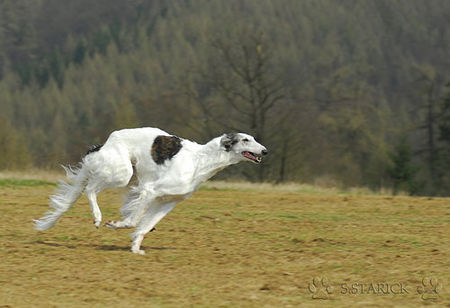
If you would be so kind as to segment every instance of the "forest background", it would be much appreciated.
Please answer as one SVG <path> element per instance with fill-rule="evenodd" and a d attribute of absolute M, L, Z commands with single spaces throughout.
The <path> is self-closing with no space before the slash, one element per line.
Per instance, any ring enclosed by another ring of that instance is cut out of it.
<path fill-rule="evenodd" d="M 225 132 L 241 131 L 250 133 L 270 149 L 270 154 L 258 168 L 248 164 L 226 169 L 221 178 L 281 183 L 291 181 L 343 187 L 364 186 L 376 191 L 386 188 L 421 195 L 450 195 L 450 1 L 444 0 L 278 0 L 174 1 L 152 0 L 0 0 L 0 169 L 57 168 L 61 164 L 77 164 L 91 144 L 103 143 L 113 130 L 128 127 L 153 126 L 202 143 Z"/>

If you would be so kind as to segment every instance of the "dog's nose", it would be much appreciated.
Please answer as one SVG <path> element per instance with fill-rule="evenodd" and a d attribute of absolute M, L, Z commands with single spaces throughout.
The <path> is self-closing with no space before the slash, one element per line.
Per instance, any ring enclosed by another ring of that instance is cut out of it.
<path fill-rule="evenodd" d="M 263 149 L 265 150 L 262 150 L 262 155 L 267 155 L 268 154 L 268 150 L 267 149 Z"/>

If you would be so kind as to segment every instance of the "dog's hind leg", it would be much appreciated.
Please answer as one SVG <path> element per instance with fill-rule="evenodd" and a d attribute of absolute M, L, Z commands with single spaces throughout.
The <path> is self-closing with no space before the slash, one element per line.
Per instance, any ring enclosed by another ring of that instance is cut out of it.
<path fill-rule="evenodd" d="M 86 195 L 89 201 L 92 213 L 94 217 L 94 224 L 96 228 L 99 228 L 102 218 L 102 214 L 100 210 L 99 206 L 97 202 L 97 194 L 96 192 L 91 190 L 92 191 L 86 191 Z"/>
<path fill-rule="evenodd" d="M 154 201 L 147 210 L 137 226 L 137 230 L 132 234 L 133 240 L 131 250 L 134 253 L 144 255 L 145 251 L 140 249 L 140 247 L 145 235 L 146 234 L 154 229 L 155 225 L 163 218 L 173 209 L 177 202 L 163 203 L 159 203 L 158 201 Z"/>
<path fill-rule="evenodd" d="M 131 162 L 114 152 L 102 152 L 101 151 L 89 155 L 89 162 L 93 165 L 89 180 L 86 186 L 85 192 L 90 204 L 95 226 L 98 228 L 101 224 L 102 216 L 97 200 L 97 194 L 103 190 L 109 188 L 116 188 L 125 187 L 129 182 L 133 174 L 133 170 Z M 98 161 L 104 162 L 109 155 L 111 161 L 107 164 L 99 164 Z"/>

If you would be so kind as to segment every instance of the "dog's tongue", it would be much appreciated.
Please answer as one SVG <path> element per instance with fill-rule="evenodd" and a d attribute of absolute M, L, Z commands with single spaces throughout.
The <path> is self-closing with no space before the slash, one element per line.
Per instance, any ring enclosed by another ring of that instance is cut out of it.
<path fill-rule="evenodd" d="M 256 156 L 251 153 L 247 151 L 246 151 L 242 153 L 244 157 L 245 157 L 253 161 L 254 162 L 259 163 L 261 162 L 261 158 L 257 156 Z"/>
<path fill-rule="evenodd" d="M 249 152 L 247 152 L 247 151 L 243 153 L 245 157 L 246 157 L 252 160 L 256 160 L 256 157 Z"/>

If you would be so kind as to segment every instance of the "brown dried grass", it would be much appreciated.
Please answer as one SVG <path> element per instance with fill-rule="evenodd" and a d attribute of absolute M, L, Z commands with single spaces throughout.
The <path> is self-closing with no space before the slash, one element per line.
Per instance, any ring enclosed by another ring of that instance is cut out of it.
<path fill-rule="evenodd" d="M 54 228 L 45 232 L 34 231 L 30 220 L 40 217 L 47 209 L 47 199 L 55 188 L 47 185 L 29 187 L 10 185 L 0 187 L 2 222 L 0 229 L 1 244 L 0 249 L 0 305 L 15 307 L 90 306 L 98 307 L 159 306 L 242 306 L 246 307 L 333 306 L 417 306 L 426 305 L 449 306 L 449 245 L 450 200 L 443 198 L 420 198 L 341 194 L 332 191 L 308 192 L 297 187 L 283 188 L 264 185 L 250 187 L 211 183 L 175 208 L 143 242 L 147 256 L 132 255 L 129 251 L 129 230 L 94 229 L 87 201 L 84 197 L 66 214 Z M 409 294 L 342 294 L 341 283 L 405 283 Z M 99 199 L 105 220 L 118 218 L 122 190 L 102 192 Z M 308 288 L 314 277 L 326 277 L 332 287 L 326 299 L 314 300 Z M 423 300 L 417 290 L 421 285 L 423 277 L 436 277 L 440 283 L 437 299 Z"/>

